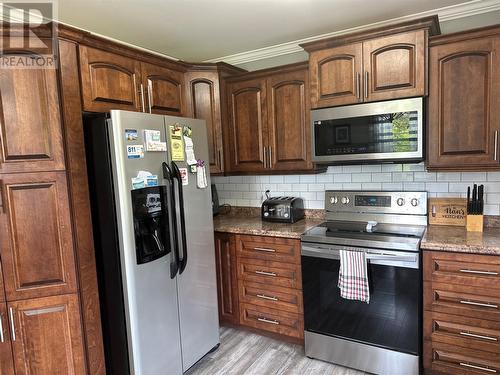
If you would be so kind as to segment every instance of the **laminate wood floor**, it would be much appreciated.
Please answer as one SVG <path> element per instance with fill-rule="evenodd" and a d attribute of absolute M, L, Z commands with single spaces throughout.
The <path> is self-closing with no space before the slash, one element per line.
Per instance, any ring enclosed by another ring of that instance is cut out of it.
<path fill-rule="evenodd" d="M 185 375 L 238 375 L 242 374 L 249 375 L 306 375 L 361 375 L 365 373 L 317 360 L 310 359 L 306 357 L 302 346 L 280 341 L 243 330 L 226 327 L 221 327 L 221 345 L 216 351 L 210 353 L 188 371 Z"/>

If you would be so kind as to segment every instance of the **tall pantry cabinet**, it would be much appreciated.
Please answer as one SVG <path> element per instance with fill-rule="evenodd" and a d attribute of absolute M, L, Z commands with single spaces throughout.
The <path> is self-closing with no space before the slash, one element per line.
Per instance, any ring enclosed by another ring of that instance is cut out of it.
<path fill-rule="evenodd" d="M 0 293 L 0 374 L 85 374 L 85 366 L 71 219 L 64 155 L 57 69 L 5 69 L 0 69 Z M 35 59 L 38 53 L 52 53 L 52 39 L 46 39 L 48 51 L 30 51 L 23 48 L 22 55 Z M 19 49 L 10 51 L 4 44 L 4 55 L 14 55 L 19 53 Z"/>

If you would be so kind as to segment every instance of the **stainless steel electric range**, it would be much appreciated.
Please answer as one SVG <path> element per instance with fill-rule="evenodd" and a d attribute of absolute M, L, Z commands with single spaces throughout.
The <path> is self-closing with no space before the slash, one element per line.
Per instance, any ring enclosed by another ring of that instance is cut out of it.
<path fill-rule="evenodd" d="M 307 356 L 377 374 L 391 375 L 418 374 L 420 369 L 422 307 L 420 242 L 427 224 L 427 192 L 387 192 L 327 191 L 325 196 L 326 222 L 307 231 L 301 237 L 302 270 L 304 307 L 305 351 Z M 340 264 L 339 249 L 349 249 L 366 253 L 370 291 L 370 303 L 343 299 L 337 286 Z"/>

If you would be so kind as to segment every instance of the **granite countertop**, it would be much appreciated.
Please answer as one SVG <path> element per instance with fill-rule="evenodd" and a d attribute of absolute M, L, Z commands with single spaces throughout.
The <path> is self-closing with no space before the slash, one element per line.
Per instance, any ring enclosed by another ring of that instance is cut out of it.
<path fill-rule="evenodd" d="M 491 255 L 500 255 L 500 228 L 496 227 L 485 227 L 483 232 L 467 232 L 465 227 L 429 225 L 423 238 L 421 244 L 421 248 L 425 250 L 473 253 Z"/>
<path fill-rule="evenodd" d="M 277 237 L 300 239 L 301 234 L 307 230 L 323 222 L 324 220 L 317 218 L 307 218 L 300 220 L 293 224 L 283 223 L 263 222 L 259 216 L 220 215 L 219 215 L 219 216 L 214 217 L 214 230 L 217 232 L 222 232 L 240 234 L 257 235 Z"/>

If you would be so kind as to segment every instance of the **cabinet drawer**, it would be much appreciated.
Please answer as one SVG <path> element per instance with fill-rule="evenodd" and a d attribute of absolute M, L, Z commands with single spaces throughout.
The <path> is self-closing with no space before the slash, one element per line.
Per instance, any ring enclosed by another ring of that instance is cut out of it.
<path fill-rule="evenodd" d="M 500 373 L 500 363 L 497 357 L 488 352 L 483 352 L 476 350 L 460 348 L 450 345 L 439 343 L 432 343 L 427 340 L 424 344 L 424 367 L 440 373 L 458 375 L 481 374 L 493 374 Z"/>
<path fill-rule="evenodd" d="M 241 301 L 251 304 L 266 307 L 277 309 L 281 311 L 286 311 L 294 313 L 302 313 L 303 309 L 303 303 L 302 292 L 299 290 L 288 288 L 272 286 L 265 284 L 254 283 L 245 281 L 239 281 L 239 296 Z"/>
<path fill-rule="evenodd" d="M 424 280 L 429 281 L 473 286 L 483 288 L 500 289 L 500 257 L 463 254 L 456 254 L 433 252 L 424 252 Z"/>
<path fill-rule="evenodd" d="M 500 290 L 496 289 L 477 288 L 465 286 L 441 283 L 431 283 L 426 281 L 424 284 L 424 309 L 430 311 L 440 312 L 469 317 L 496 321 L 500 320 Z"/>
<path fill-rule="evenodd" d="M 254 328 L 289 336 L 300 338 L 303 338 L 303 321 L 300 315 L 258 306 L 242 303 L 240 306 L 240 324 Z"/>
<path fill-rule="evenodd" d="M 482 319 L 476 319 L 447 314 L 428 312 L 424 319 L 424 339 L 430 340 L 434 343 L 439 342 L 470 349 L 473 349 L 495 353 L 500 353 L 500 322 L 489 321 Z"/>
<path fill-rule="evenodd" d="M 238 279 L 251 282 L 263 283 L 268 285 L 279 286 L 297 289 L 301 289 L 301 274 L 300 265 L 282 263 L 266 261 L 255 259 L 248 259 L 238 258 L 237 262 L 238 268 Z"/>
<path fill-rule="evenodd" d="M 242 235 L 237 237 L 237 252 L 239 257 L 244 257 L 248 258 L 290 263 L 300 264 L 300 241 L 291 239 L 269 237 L 257 236 L 250 236 Z"/>

